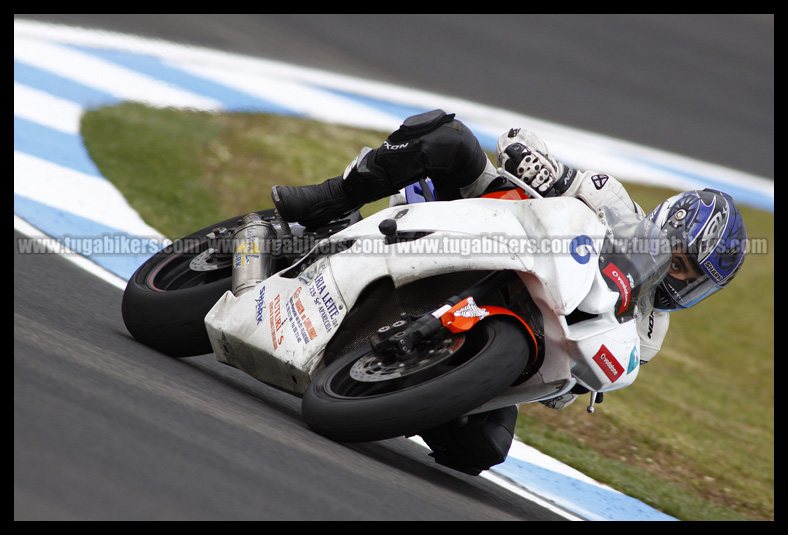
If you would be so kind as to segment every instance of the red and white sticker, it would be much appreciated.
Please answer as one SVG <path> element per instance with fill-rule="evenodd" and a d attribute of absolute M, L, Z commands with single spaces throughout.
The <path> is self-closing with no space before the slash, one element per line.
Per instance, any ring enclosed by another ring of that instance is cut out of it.
<path fill-rule="evenodd" d="M 593 358 L 594 362 L 599 366 L 611 382 L 614 382 L 624 374 L 624 369 L 606 346 L 603 343 Z"/>
<path fill-rule="evenodd" d="M 620 314 L 628 307 L 631 297 L 631 286 L 627 277 L 615 264 L 611 263 L 604 268 L 603 273 L 615 283 L 619 290 L 621 297 L 621 305 L 617 313 Z"/>

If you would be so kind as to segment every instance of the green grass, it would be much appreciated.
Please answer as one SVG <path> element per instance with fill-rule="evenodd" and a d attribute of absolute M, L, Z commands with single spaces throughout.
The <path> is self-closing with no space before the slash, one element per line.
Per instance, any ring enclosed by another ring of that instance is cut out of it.
<path fill-rule="evenodd" d="M 208 224 L 250 211 L 273 207 L 270 196 L 272 186 L 278 184 L 299 185 L 315 183 L 340 174 L 364 145 L 377 146 L 386 138 L 384 134 L 353 129 L 324 123 L 303 121 L 275 115 L 253 114 L 217 114 L 150 108 L 132 102 L 87 112 L 82 119 L 82 134 L 89 153 L 105 177 L 112 181 L 146 222 L 171 239 L 180 237 Z"/>
<path fill-rule="evenodd" d="M 759 254 L 750 254 L 739 276 L 730 286 L 696 308 L 672 314 L 670 331 L 661 352 L 644 368 L 634 386 L 609 393 L 594 415 L 586 414 L 587 395 L 561 412 L 535 404 L 522 405 L 516 433 L 527 443 L 636 498 L 678 518 L 688 520 L 774 520 L 774 215 L 744 208 L 743 213 L 750 237 L 758 239 Z M 91 156 L 106 178 L 113 182 L 149 224 L 173 239 L 231 216 L 271 206 L 270 191 L 274 184 L 311 184 L 340 174 L 363 145 L 377 147 L 388 133 L 367 131 L 289 117 L 259 114 L 213 114 L 153 108 L 128 103 L 87 112 L 83 118 L 82 133 Z M 631 184 L 626 187 L 646 211 L 674 192 Z M 383 200 L 364 209 L 368 214 L 386 205 Z"/>

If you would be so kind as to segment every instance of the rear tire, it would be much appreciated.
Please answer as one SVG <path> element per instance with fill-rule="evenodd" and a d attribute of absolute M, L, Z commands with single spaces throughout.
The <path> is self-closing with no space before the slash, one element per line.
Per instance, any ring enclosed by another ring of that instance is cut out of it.
<path fill-rule="evenodd" d="M 128 282 L 122 301 L 122 314 L 125 325 L 134 338 L 146 345 L 172 357 L 185 357 L 211 353 L 212 349 L 204 323 L 204 317 L 224 293 L 232 288 L 232 269 L 229 265 L 214 271 L 192 271 L 189 266 L 192 259 L 209 247 L 209 239 L 205 236 L 218 226 L 233 230 L 243 215 L 210 226 L 182 238 L 153 256 L 139 267 Z M 272 217 L 273 209 L 256 212 L 264 219 Z"/>
<path fill-rule="evenodd" d="M 452 335 L 452 345 L 459 347 L 452 355 L 441 362 L 404 376 L 372 381 L 356 380 L 350 374 L 355 364 L 355 377 L 359 377 L 359 365 L 370 361 L 374 354 L 368 345 L 341 357 L 320 373 L 307 389 L 302 402 L 302 414 L 308 425 L 319 434 L 340 442 L 376 441 L 404 435 L 413 435 L 463 415 L 490 400 L 516 381 L 528 364 L 532 353 L 526 334 L 508 318 L 490 316 L 463 335 Z"/>

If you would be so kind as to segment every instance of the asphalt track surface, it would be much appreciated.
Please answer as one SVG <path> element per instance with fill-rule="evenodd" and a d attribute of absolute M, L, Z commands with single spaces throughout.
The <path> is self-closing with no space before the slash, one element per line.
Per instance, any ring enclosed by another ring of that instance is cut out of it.
<path fill-rule="evenodd" d="M 141 346 L 126 334 L 119 312 L 120 290 L 102 283 L 62 258 L 24 255 L 15 257 L 14 344 L 14 517 L 18 520 L 477 520 L 554 519 L 558 517 L 484 480 L 436 467 L 423 448 L 405 439 L 357 445 L 339 445 L 314 434 L 302 422 L 299 400 L 269 388 L 207 356 L 175 360 Z"/>
<path fill-rule="evenodd" d="M 119 309 L 121 292 L 56 256 L 19 254 L 14 257 L 14 519 L 153 519 L 412 520 L 557 519 L 561 518 L 480 478 L 473 478 L 436 466 L 421 447 L 404 439 L 349 446 L 326 441 L 305 428 L 296 399 L 260 384 L 206 356 L 180 360 L 169 359 L 134 342 L 124 330 Z M 21 17 L 77 24 L 195 44 L 327 69 L 457 96 L 664 149 L 773 178 L 774 16 L 656 17 L 431 16 L 157 15 L 42 15 Z"/>

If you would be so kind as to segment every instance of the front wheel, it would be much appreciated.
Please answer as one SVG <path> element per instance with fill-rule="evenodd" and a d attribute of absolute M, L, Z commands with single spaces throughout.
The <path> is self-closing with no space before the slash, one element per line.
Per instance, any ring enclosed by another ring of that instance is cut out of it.
<path fill-rule="evenodd" d="M 340 442 L 357 442 L 381 440 L 420 432 L 461 416 L 488 401 L 514 383 L 528 365 L 531 353 L 527 337 L 522 329 L 506 318 L 491 317 L 485 319 L 468 332 L 460 334 L 449 334 L 431 341 L 429 347 L 423 348 L 419 358 L 406 363 L 398 363 L 375 354 L 369 346 L 363 347 L 340 358 L 323 370 L 309 386 L 302 401 L 302 413 L 307 424 L 318 433 Z"/>

